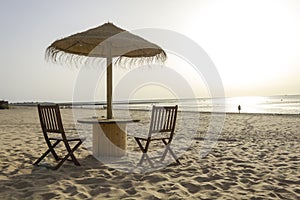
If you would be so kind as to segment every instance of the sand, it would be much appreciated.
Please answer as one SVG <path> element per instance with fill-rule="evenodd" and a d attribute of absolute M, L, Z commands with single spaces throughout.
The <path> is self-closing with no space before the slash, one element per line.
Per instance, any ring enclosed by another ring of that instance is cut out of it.
<path fill-rule="evenodd" d="M 237 114 L 227 114 L 222 132 L 218 141 L 204 157 L 199 156 L 199 152 L 203 147 L 210 120 L 210 113 L 200 114 L 200 118 L 191 116 L 189 124 L 198 126 L 194 130 L 193 140 L 180 157 L 181 165 L 172 164 L 163 168 L 146 173 L 129 173 L 102 163 L 89 154 L 88 147 L 83 146 L 75 153 L 82 166 L 75 166 L 70 162 L 66 162 L 59 170 L 54 171 L 41 167 L 36 167 L 32 164 L 46 148 L 40 127 L 36 108 L 19 107 L 7 110 L 0 110 L 0 199 L 184 199 L 300 199 L 300 116 L 296 115 Z M 147 112 L 136 112 L 138 117 L 142 118 L 141 122 L 127 131 L 138 131 L 146 130 L 149 119 Z M 61 109 L 65 126 L 73 126 L 72 109 Z M 138 151 L 137 146 L 132 139 L 128 138 L 128 147 L 130 151 Z M 182 127 L 178 127 L 178 135 L 183 132 Z"/>

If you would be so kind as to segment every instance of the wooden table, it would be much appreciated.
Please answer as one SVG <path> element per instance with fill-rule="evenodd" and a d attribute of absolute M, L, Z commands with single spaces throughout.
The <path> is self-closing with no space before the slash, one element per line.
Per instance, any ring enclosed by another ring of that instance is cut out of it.
<path fill-rule="evenodd" d="M 126 154 L 127 140 L 126 127 L 127 123 L 139 122 L 139 120 L 127 119 L 110 119 L 86 118 L 78 120 L 79 123 L 92 124 L 93 126 L 93 145 L 92 149 L 93 151 L 93 155 L 97 157 L 102 156 L 123 156 Z"/>

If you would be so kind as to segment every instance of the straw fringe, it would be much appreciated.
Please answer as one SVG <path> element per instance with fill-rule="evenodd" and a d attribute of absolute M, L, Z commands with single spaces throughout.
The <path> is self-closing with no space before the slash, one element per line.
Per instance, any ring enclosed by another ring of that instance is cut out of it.
<path fill-rule="evenodd" d="M 59 50 L 51 46 L 46 49 L 45 55 L 45 59 L 47 62 L 51 62 L 55 64 L 59 64 L 63 65 L 74 66 L 77 68 L 83 66 L 99 66 L 100 64 L 105 58 L 99 57 L 91 57 L 83 55 L 77 55 L 73 54 L 60 50 Z M 144 65 L 151 64 L 162 64 L 166 61 L 167 57 L 166 53 L 164 51 L 160 51 L 162 52 L 154 56 L 146 57 L 135 57 L 119 56 L 113 63 L 113 65 L 123 67 L 131 67 Z"/>
<path fill-rule="evenodd" d="M 136 57 L 132 58 L 132 57 L 121 56 L 116 60 L 114 64 L 118 66 L 125 66 L 123 67 L 132 66 L 137 66 L 151 64 L 162 64 L 166 61 L 167 57 L 165 52 L 163 50 L 162 52 L 154 56 L 148 57 Z"/>

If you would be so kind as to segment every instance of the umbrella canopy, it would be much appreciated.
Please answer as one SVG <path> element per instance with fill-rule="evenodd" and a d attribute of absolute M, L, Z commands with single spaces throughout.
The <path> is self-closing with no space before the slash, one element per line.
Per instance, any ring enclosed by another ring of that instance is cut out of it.
<path fill-rule="evenodd" d="M 166 53 L 159 46 L 120 28 L 111 23 L 106 23 L 98 27 L 60 39 L 52 43 L 46 50 L 46 58 L 56 62 L 62 63 L 69 62 L 74 63 L 81 62 L 80 59 L 86 59 L 88 60 L 98 58 L 107 58 L 107 118 L 112 119 L 112 57 L 118 57 L 118 62 L 124 63 L 131 62 L 149 63 L 158 62 L 164 62 L 166 59 Z"/>

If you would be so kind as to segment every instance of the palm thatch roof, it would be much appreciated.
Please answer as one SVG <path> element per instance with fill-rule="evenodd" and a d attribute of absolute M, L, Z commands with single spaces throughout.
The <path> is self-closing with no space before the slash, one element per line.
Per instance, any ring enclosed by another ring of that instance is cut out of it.
<path fill-rule="evenodd" d="M 130 63 L 135 62 L 149 63 L 156 62 L 164 62 L 166 59 L 166 53 L 159 46 L 120 28 L 111 23 L 106 23 L 102 25 L 70 36 L 53 42 L 46 50 L 46 59 L 61 63 L 77 63 L 96 58 L 118 57 L 117 62 L 125 63 L 130 62 Z"/>

